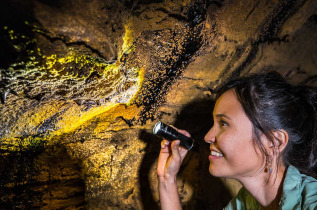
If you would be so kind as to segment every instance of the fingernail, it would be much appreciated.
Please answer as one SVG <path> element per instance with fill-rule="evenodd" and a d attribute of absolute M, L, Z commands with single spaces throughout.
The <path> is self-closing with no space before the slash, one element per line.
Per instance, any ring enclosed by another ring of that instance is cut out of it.
<path fill-rule="evenodd" d="M 169 142 L 165 140 L 164 145 L 168 145 L 169 143 Z"/>

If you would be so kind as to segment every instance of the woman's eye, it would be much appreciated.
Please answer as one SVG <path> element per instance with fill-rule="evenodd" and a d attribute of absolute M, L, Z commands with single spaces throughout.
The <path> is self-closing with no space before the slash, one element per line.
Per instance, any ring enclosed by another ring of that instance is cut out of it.
<path fill-rule="evenodd" d="M 219 123 L 220 127 L 227 126 L 228 126 L 228 123 L 222 120 L 220 120 Z"/>

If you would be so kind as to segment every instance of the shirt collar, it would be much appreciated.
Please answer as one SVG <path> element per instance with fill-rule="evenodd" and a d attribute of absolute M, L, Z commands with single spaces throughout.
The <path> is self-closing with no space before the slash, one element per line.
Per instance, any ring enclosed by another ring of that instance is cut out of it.
<path fill-rule="evenodd" d="M 291 206 L 295 206 L 301 202 L 301 191 L 300 193 L 301 185 L 301 175 L 299 171 L 294 167 L 293 166 L 289 166 L 287 170 L 286 176 L 283 185 L 283 191 L 279 205 L 281 206 L 279 207 L 287 207 L 284 205 Z"/>

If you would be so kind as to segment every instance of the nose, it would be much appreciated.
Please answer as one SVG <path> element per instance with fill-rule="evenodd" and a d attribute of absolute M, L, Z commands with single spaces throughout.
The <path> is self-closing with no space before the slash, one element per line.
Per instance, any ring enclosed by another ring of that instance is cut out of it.
<path fill-rule="evenodd" d="M 216 134 L 215 130 L 214 125 L 208 132 L 205 136 L 204 138 L 205 142 L 210 143 L 214 143 L 216 141 L 216 137 L 215 132 Z"/>

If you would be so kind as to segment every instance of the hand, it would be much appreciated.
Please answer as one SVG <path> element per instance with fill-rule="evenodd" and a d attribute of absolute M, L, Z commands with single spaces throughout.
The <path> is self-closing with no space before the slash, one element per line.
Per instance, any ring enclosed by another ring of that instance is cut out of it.
<path fill-rule="evenodd" d="M 161 143 L 161 149 L 158 161 L 157 172 L 158 176 L 161 181 L 175 181 L 178 172 L 182 162 L 188 152 L 188 150 L 180 146 L 179 147 L 180 141 L 176 140 L 172 142 L 165 140 L 164 139 Z M 190 137 L 190 135 L 187 131 L 183 130 L 181 130 L 175 129 L 179 132 L 189 137 Z"/>

